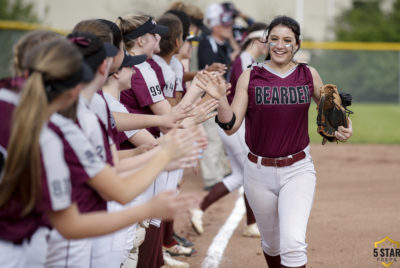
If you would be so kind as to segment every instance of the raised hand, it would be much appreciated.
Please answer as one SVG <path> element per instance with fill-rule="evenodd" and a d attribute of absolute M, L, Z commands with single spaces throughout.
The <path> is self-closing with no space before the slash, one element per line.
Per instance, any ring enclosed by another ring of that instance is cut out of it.
<path fill-rule="evenodd" d="M 217 112 L 215 111 L 218 106 L 218 101 L 214 99 L 210 99 L 195 107 L 191 113 L 194 115 L 186 120 L 185 119 L 184 125 L 191 125 L 191 124 L 195 125 L 200 124 L 206 121 L 217 114 Z"/>
<path fill-rule="evenodd" d="M 228 69 L 226 65 L 221 63 L 214 63 L 209 66 L 207 65 L 204 70 L 208 72 L 216 72 L 222 75 L 226 73 L 227 69 Z"/>
<path fill-rule="evenodd" d="M 227 91 L 231 86 L 230 84 L 226 82 L 222 76 L 215 73 L 203 72 L 199 72 L 195 77 L 196 82 L 196 86 L 205 91 L 212 97 L 218 100 L 227 95 Z"/>
<path fill-rule="evenodd" d="M 335 137 L 340 141 L 345 141 L 349 139 L 352 135 L 353 131 L 352 130 L 352 122 L 350 118 L 348 118 L 349 121 L 348 128 L 342 127 L 344 126 L 339 126 L 337 131 L 335 131 Z"/>
<path fill-rule="evenodd" d="M 165 169 L 165 170 L 169 171 L 173 171 L 173 170 L 189 168 L 194 167 L 199 159 L 199 157 L 200 151 L 188 156 L 184 157 L 169 163 Z"/>
<path fill-rule="evenodd" d="M 150 211 L 152 211 L 152 217 L 165 219 L 172 220 L 177 214 L 186 213 L 189 209 L 194 208 L 199 206 L 200 200 L 199 196 L 198 196 L 193 193 L 184 193 L 178 194 L 178 191 L 166 191 L 159 194 L 149 201 L 148 205 L 150 206 Z"/>
<path fill-rule="evenodd" d="M 172 160 L 176 160 L 180 158 L 194 154 L 199 153 L 199 145 L 195 142 L 201 136 L 199 131 L 196 127 L 192 127 L 187 129 L 174 129 L 169 132 L 165 135 L 164 135 L 160 145 L 161 145 L 162 149 L 168 153 Z"/>
<path fill-rule="evenodd" d="M 188 117 L 190 117 L 194 115 L 193 110 L 196 106 L 195 104 L 182 104 L 181 102 L 171 108 L 171 111 L 167 114 L 162 115 L 162 123 L 161 127 L 172 128 L 180 127 L 181 128 L 183 127 L 179 122 L 184 119 Z"/>

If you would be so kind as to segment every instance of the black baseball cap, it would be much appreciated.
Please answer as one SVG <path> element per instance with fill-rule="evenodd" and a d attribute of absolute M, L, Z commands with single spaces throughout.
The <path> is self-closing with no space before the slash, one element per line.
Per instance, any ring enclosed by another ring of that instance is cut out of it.
<path fill-rule="evenodd" d="M 135 39 L 147 33 L 150 33 L 163 35 L 167 33 L 168 33 L 168 27 L 160 25 L 159 25 L 154 21 L 152 17 L 149 17 L 148 21 L 147 21 L 136 29 L 125 34 L 123 36 L 124 41 L 134 40 Z"/>
<path fill-rule="evenodd" d="M 132 56 L 126 51 L 125 50 L 124 55 L 125 53 L 123 61 L 120 67 L 121 68 L 127 67 L 131 67 L 135 65 L 137 65 L 146 61 L 147 57 L 145 54 Z"/>
<path fill-rule="evenodd" d="M 118 50 L 113 44 L 109 43 L 104 43 L 101 38 L 91 33 L 85 32 L 73 32 L 67 36 L 67 39 L 73 44 L 78 47 L 78 48 L 83 55 L 85 62 L 91 67 L 93 72 L 95 73 L 99 65 L 103 62 L 105 58 L 109 57 L 113 57 L 117 55 Z"/>
<path fill-rule="evenodd" d="M 74 87 L 81 82 L 87 83 L 93 80 L 94 75 L 90 66 L 83 61 L 82 61 L 81 65 L 77 71 L 69 76 L 63 79 L 51 79 L 48 81 L 44 80 L 45 90 L 47 98 L 50 102 L 52 99 L 52 95 L 57 92 L 62 92 L 66 90 Z"/>
<path fill-rule="evenodd" d="M 178 17 L 181 22 L 183 30 L 183 33 L 182 36 L 184 42 L 189 34 L 189 30 L 191 22 L 191 19 L 184 11 L 173 9 L 166 11 L 166 14 L 172 14 Z"/>
<path fill-rule="evenodd" d="M 94 75 L 89 65 L 88 65 L 84 62 L 82 62 L 82 67 L 81 82 L 85 82 L 86 83 L 91 81 L 94 77 Z"/>
<path fill-rule="evenodd" d="M 118 54 L 118 50 L 113 44 L 109 43 L 103 43 L 107 58 L 108 57 L 113 57 L 117 55 Z"/>

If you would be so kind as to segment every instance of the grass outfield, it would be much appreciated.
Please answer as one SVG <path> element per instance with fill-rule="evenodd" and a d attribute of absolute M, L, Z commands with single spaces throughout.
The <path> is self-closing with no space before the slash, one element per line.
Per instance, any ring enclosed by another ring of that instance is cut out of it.
<path fill-rule="evenodd" d="M 353 104 L 349 108 L 355 113 L 349 116 L 353 123 L 353 135 L 349 142 L 352 143 L 362 143 L 385 144 L 400 144 L 400 104 Z M 312 103 L 309 113 L 309 134 L 312 143 L 321 143 L 322 138 L 316 131 L 317 126 L 316 123 L 317 112 L 315 103 Z"/>

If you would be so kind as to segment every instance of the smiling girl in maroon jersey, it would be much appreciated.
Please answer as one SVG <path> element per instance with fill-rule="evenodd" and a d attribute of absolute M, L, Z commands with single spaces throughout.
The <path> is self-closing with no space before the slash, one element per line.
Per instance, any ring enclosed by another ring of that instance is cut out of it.
<path fill-rule="evenodd" d="M 307 260 L 306 250 L 307 246 L 305 241 L 307 224 L 313 201 L 316 180 L 314 166 L 309 151 L 308 120 L 308 112 L 311 100 L 319 101 L 320 95 L 319 90 L 323 84 L 318 72 L 312 67 L 294 62 L 292 57 L 300 48 L 300 26 L 294 19 L 285 16 L 281 16 L 274 19 L 269 26 L 267 38 L 271 59 L 261 64 L 255 64 L 241 75 L 237 83 L 235 95 L 231 107 L 223 94 L 224 87 L 220 85 L 218 94 L 212 93 L 220 99 L 217 120 L 228 135 L 236 132 L 245 117 L 245 139 L 250 151 L 244 167 L 244 186 L 246 195 L 255 215 L 262 238 L 262 246 L 269 268 L 292 267 L 305 267 Z M 342 141 L 349 139 L 352 135 L 351 121 L 348 129 L 340 126 L 335 136 Z"/>

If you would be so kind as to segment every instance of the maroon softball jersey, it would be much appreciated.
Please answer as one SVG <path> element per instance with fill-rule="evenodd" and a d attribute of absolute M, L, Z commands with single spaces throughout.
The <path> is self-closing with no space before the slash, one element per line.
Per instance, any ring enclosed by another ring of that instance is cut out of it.
<path fill-rule="evenodd" d="M 29 239 L 40 226 L 49 226 L 44 219 L 47 212 L 62 210 L 68 208 L 71 204 L 71 195 L 70 172 L 67 164 L 64 158 L 63 143 L 61 139 L 46 123 L 41 130 L 39 143 L 40 147 L 41 165 L 41 198 L 37 200 L 35 207 L 28 215 L 21 217 L 21 213 L 23 209 L 22 204 L 13 195 L 5 207 L 0 209 L 0 239 L 12 241 L 15 243 L 22 243 L 24 239 Z"/>
<path fill-rule="evenodd" d="M 165 98 L 175 98 L 176 94 L 175 95 L 176 83 L 175 85 L 176 80 L 176 76 L 173 70 L 169 64 L 161 57 L 157 55 L 153 55 L 153 60 L 160 66 L 161 70 L 161 74 L 165 82 L 165 86 L 163 88 L 162 86 L 163 93 Z M 155 70 L 157 74 L 157 77 L 159 77 L 158 71 Z"/>
<path fill-rule="evenodd" d="M 231 104 L 233 100 L 235 93 L 236 85 L 239 78 L 243 71 L 250 67 L 251 64 L 255 61 L 249 53 L 245 51 L 243 51 L 235 60 L 232 65 L 231 69 L 230 78 L 231 88 L 229 89 L 230 93 L 227 97 L 229 104 Z"/>
<path fill-rule="evenodd" d="M 0 79 L 0 117 L 1 121 L 0 128 L 0 175 L 4 164 L 6 154 L 6 148 L 7 148 L 10 135 L 11 128 L 12 114 L 16 106 L 19 101 L 19 96 L 20 90 L 25 82 L 25 80 L 21 77 L 12 77 L 8 78 Z"/>
<path fill-rule="evenodd" d="M 166 83 L 163 75 L 161 66 L 152 58 L 150 58 L 146 60 L 149 64 L 156 74 L 160 87 L 163 91 L 164 87 L 165 89 Z"/>
<path fill-rule="evenodd" d="M 170 66 L 174 72 L 176 77 L 175 84 L 175 91 L 178 92 L 182 92 L 182 96 L 184 96 L 186 92 L 186 86 L 184 80 L 184 67 L 182 63 L 174 56 L 173 55 L 170 62 Z"/>
<path fill-rule="evenodd" d="M 18 102 L 19 98 L 19 94 L 14 91 L 4 88 L 0 88 L 0 112 L 1 116 L 0 133 L 0 152 L 4 158 L 5 157 L 10 135 L 11 127 L 12 115 L 15 108 Z M 1 166 L 0 171 L 1 173 Z"/>
<path fill-rule="evenodd" d="M 109 131 L 107 130 L 107 126 L 103 123 L 102 119 L 93 111 L 89 107 L 87 100 L 80 96 L 78 100 L 77 115 L 77 123 L 81 129 L 82 129 L 86 136 L 95 148 L 97 153 L 101 158 L 104 161 L 112 166 L 114 165 L 113 162 L 111 149 L 110 144 L 114 143 L 109 135 Z M 104 119 L 107 120 L 107 118 Z"/>
<path fill-rule="evenodd" d="M 117 128 L 116 122 L 110 108 L 108 103 L 105 98 L 102 90 L 99 90 L 93 97 L 90 105 L 90 109 L 95 112 L 98 117 L 100 118 L 103 125 L 107 130 L 108 135 L 112 140 L 111 144 L 115 144 L 117 150 L 120 150 L 120 143 L 128 139 L 127 135 L 123 132 L 119 132 Z"/>
<path fill-rule="evenodd" d="M 118 101 L 115 97 L 110 94 L 106 92 L 102 91 L 102 95 L 107 103 L 107 105 L 112 112 L 115 112 L 129 114 L 129 112 L 123 104 Z M 119 145 L 124 142 L 131 138 L 133 136 L 141 130 L 130 130 L 126 131 L 118 132 L 118 139 Z"/>
<path fill-rule="evenodd" d="M 73 202 L 76 202 L 81 212 L 88 212 L 93 211 L 106 210 L 106 202 L 87 182 L 105 168 L 105 163 L 98 155 L 95 148 L 91 143 L 83 132 L 76 124 L 66 123 L 67 119 L 55 113 L 51 118 L 49 126 L 59 137 L 63 144 L 63 156 L 68 166 L 70 174 L 72 189 L 72 198 Z"/>
<path fill-rule="evenodd" d="M 246 116 L 246 129 L 245 140 L 251 152 L 260 156 L 273 158 L 286 156 L 301 151 L 309 144 L 308 127 L 308 111 L 312 94 L 314 89 L 312 75 L 307 65 L 303 64 L 299 64 L 283 75 L 277 73 L 264 64 L 254 64 L 251 71 L 248 89 L 248 94 L 249 98 Z"/>
<path fill-rule="evenodd" d="M 124 104 L 130 113 L 145 114 L 153 114 L 152 110 L 150 109 L 149 105 L 165 100 L 164 96 L 155 72 L 147 61 L 142 63 L 134 66 L 136 73 L 132 76 L 131 83 L 131 88 L 121 92 L 120 99 L 121 103 Z M 147 129 L 156 137 L 160 137 L 160 131 L 158 127 L 155 127 Z M 123 143 L 122 148 L 126 148 Z"/>

